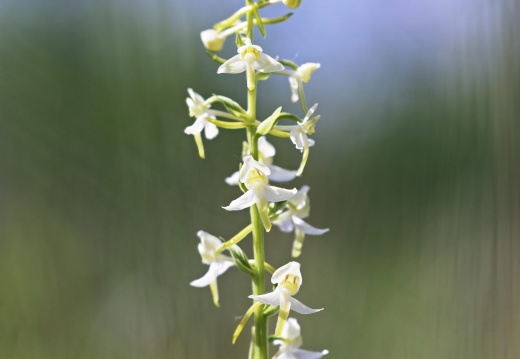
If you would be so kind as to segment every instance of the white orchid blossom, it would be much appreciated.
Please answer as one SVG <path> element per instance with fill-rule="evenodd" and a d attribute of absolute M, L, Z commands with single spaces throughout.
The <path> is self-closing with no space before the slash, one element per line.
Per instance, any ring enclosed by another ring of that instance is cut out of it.
<path fill-rule="evenodd" d="M 279 350 L 272 359 L 319 359 L 329 353 L 327 349 L 320 352 L 315 352 L 299 349 L 303 342 L 301 335 L 301 330 L 300 326 L 295 318 L 289 318 L 283 328 L 281 334 L 282 340 L 278 339 L 274 340 L 273 344 L 279 346 Z"/>
<path fill-rule="evenodd" d="M 250 295 L 249 297 L 262 303 L 274 306 L 279 306 L 279 314 L 275 332 L 275 336 L 280 336 L 283 327 L 289 315 L 291 309 L 301 314 L 311 314 L 323 310 L 323 308 L 319 309 L 313 309 L 308 307 L 291 296 L 293 296 L 298 292 L 302 282 L 302 276 L 300 270 L 300 263 L 296 262 L 289 262 L 289 263 L 277 269 L 272 275 L 271 282 L 277 286 L 272 292 L 260 295 Z"/>
<path fill-rule="evenodd" d="M 217 250 L 223 243 L 216 237 L 204 231 L 198 231 L 197 234 L 201 241 L 198 246 L 198 250 L 202 258 L 202 263 L 209 265 L 209 269 L 205 275 L 199 279 L 192 281 L 189 285 L 196 287 L 205 287 L 209 285 L 212 293 L 214 304 L 219 307 L 219 299 L 217 283 L 217 277 L 222 274 L 234 264 L 234 262 L 232 258 L 217 252 Z"/>
<path fill-rule="evenodd" d="M 322 66 L 318 63 L 306 63 L 299 66 L 296 70 L 292 70 L 286 71 L 289 75 L 289 82 L 292 94 L 291 99 L 292 102 L 297 102 L 303 87 L 303 83 L 307 83 L 309 81 L 311 76 L 314 71 Z"/>
<path fill-rule="evenodd" d="M 276 151 L 273 145 L 267 141 L 267 139 L 263 136 L 258 138 L 258 144 L 259 162 L 266 164 L 270 171 L 270 175 L 268 175 L 268 179 L 274 182 L 287 182 L 293 180 L 296 176 L 296 171 L 292 170 L 288 170 L 272 164 Z M 238 185 L 239 181 L 239 172 L 237 171 L 225 179 L 225 182 L 229 185 Z"/>
<path fill-rule="evenodd" d="M 239 181 L 245 185 L 248 191 L 238 198 L 232 201 L 228 206 L 223 208 L 230 211 L 242 210 L 256 204 L 265 229 L 270 232 L 271 227 L 271 223 L 269 219 L 268 206 L 268 202 L 278 202 L 287 200 L 296 194 L 297 190 L 294 188 L 290 190 L 268 185 L 268 181 L 267 177 L 271 172 L 268 166 L 255 160 L 251 155 L 246 155 L 243 160 L 244 162 L 239 172 Z"/>
<path fill-rule="evenodd" d="M 209 104 L 205 104 L 204 98 L 190 88 L 188 90 L 189 96 L 186 100 L 189 110 L 189 115 L 196 118 L 195 122 L 190 126 L 186 127 L 184 133 L 194 136 L 198 148 L 200 157 L 204 159 L 204 150 L 201 137 L 201 133 L 204 129 L 206 139 L 210 140 L 214 138 L 218 135 L 219 131 L 216 125 L 208 121 L 207 118 L 215 119 L 214 115 L 213 115 Z"/>
<path fill-rule="evenodd" d="M 309 139 L 307 135 L 312 135 L 315 131 L 315 123 L 319 120 L 320 116 L 312 117 L 318 105 L 317 103 L 308 110 L 308 111 L 302 122 L 296 125 L 282 126 L 275 126 L 276 130 L 289 131 L 290 133 L 290 138 L 296 148 L 300 150 L 303 154 L 302 160 L 299 168 L 297 172 L 298 177 L 302 173 L 308 158 L 309 151 L 309 147 L 314 145 L 314 140 Z"/>
<path fill-rule="evenodd" d="M 287 210 L 280 214 L 277 219 L 272 222 L 274 224 L 283 232 L 288 233 L 295 231 L 295 236 L 293 244 L 292 253 L 292 257 L 298 257 L 301 253 L 302 248 L 305 235 L 321 235 L 329 231 L 329 229 L 323 229 L 315 228 L 302 220 L 310 215 L 310 201 L 307 194 L 310 188 L 308 186 L 304 186 L 287 202 Z"/>
<path fill-rule="evenodd" d="M 255 87 L 255 71 L 266 73 L 275 72 L 284 70 L 284 66 L 280 63 L 268 55 L 264 54 L 262 48 L 257 45 L 252 45 L 250 38 L 245 38 L 244 41 L 245 44 L 237 49 L 238 55 L 233 56 L 225 62 L 218 68 L 217 73 L 227 73 L 236 74 L 246 71 L 247 84 L 248 90 L 253 90 Z"/>

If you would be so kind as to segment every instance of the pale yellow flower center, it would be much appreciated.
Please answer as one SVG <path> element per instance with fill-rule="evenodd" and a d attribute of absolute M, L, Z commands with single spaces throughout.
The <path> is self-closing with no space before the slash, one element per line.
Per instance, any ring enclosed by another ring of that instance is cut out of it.
<path fill-rule="evenodd" d="M 260 182 L 264 185 L 268 184 L 268 181 L 267 176 L 260 171 L 255 168 L 254 168 L 249 171 L 245 184 L 247 188 L 252 188 L 254 184 Z"/>
<path fill-rule="evenodd" d="M 299 291 L 300 283 L 300 277 L 292 274 L 286 274 L 285 278 L 284 279 L 280 284 L 290 295 L 294 295 L 295 294 Z"/>

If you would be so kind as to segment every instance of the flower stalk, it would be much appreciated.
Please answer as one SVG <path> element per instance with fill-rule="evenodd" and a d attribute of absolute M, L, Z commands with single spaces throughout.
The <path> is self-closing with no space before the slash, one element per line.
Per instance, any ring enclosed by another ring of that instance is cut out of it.
<path fill-rule="evenodd" d="M 273 186 L 270 182 L 287 182 L 302 174 L 313 142 L 308 136 L 314 133 L 319 116 L 314 116 L 317 105 L 307 110 L 303 87 L 310 79 L 311 73 L 321 66 L 317 62 L 299 65 L 287 60 L 278 60 L 264 53 L 263 49 L 253 42 L 254 28 L 258 29 L 262 35 L 266 37 L 266 24 L 282 23 L 290 18 L 293 13 L 271 18 L 262 18 L 259 11 L 268 6 L 279 4 L 291 9 L 299 7 L 302 0 L 245 0 L 245 6 L 201 34 L 201 39 L 211 59 L 218 63 L 217 74 L 245 74 L 245 88 L 247 92 L 247 105 L 245 109 L 238 103 L 226 96 L 213 95 L 205 99 L 190 88 L 187 102 L 190 116 L 195 118 L 195 122 L 184 130 L 186 134 L 193 135 L 200 157 L 205 157 L 202 131 L 207 140 L 215 139 L 221 130 L 245 130 L 246 138 L 242 151 L 242 163 L 239 171 L 224 180 L 230 185 L 236 185 L 244 193 L 223 208 L 229 211 L 237 211 L 249 208 L 250 223 L 227 241 L 218 238 L 203 231 L 197 232 L 200 239 L 199 250 L 203 263 L 210 266 L 207 273 L 201 278 L 191 282 L 192 286 L 201 287 L 209 286 L 215 305 L 220 307 L 217 278 L 230 268 L 235 267 L 252 277 L 252 292 L 249 296 L 253 301 L 233 334 L 232 343 L 236 341 L 251 316 L 254 317 L 248 357 L 254 359 L 269 359 L 269 317 L 278 313 L 275 336 L 280 347 L 276 357 L 299 357 L 309 352 L 299 349 L 301 342 L 299 325 L 289 317 L 291 310 L 303 314 L 311 314 L 323 309 L 311 309 L 293 297 L 299 290 L 302 280 L 299 262 L 290 262 L 277 269 L 265 261 L 265 236 L 274 223 L 283 232 L 295 232 L 293 257 L 300 256 L 304 235 L 321 235 L 329 230 L 312 227 L 301 219 L 309 216 L 310 204 L 307 195 L 308 187 L 304 186 L 300 191 Z M 288 76 L 292 102 L 299 102 L 306 116 L 283 112 L 281 105 L 264 121 L 257 120 L 257 99 L 258 83 L 275 75 Z M 281 168 L 272 163 L 276 152 L 274 146 L 267 141 L 268 136 L 291 140 L 297 149 L 302 152 L 302 159 L 297 170 Z M 237 54 L 227 59 L 214 54 L 224 48 L 226 37 L 236 33 Z M 239 245 L 252 234 L 253 259 L 249 259 Z M 271 279 L 274 289 L 266 294 L 266 270 L 272 275 Z M 313 353 L 315 358 L 325 355 L 327 351 Z M 288 125 L 278 124 L 283 121 L 293 123 Z"/>
<path fill-rule="evenodd" d="M 264 265 L 265 261 L 264 246 L 264 227 L 256 204 L 250 207 L 250 216 L 252 227 L 253 245 L 253 249 L 256 273 L 253 279 L 252 288 L 254 294 L 262 295 L 265 291 L 265 270 Z M 262 305 L 257 305 L 254 311 L 254 334 L 252 350 L 252 355 L 253 359 L 262 359 L 268 357 L 268 345 L 267 318 L 263 314 Z M 256 101 L 257 97 L 256 78 L 253 78 L 254 84 L 252 88 L 248 87 L 248 102 L 247 113 L 252 120 L 256 118 Z M 247 129 L 247 136 L 250 153 L 254 160 L 258 160 L 258 140 L 255 135 L 256 133 L 256 128 L 251 127 Z M 249 12 L 247 19 L 248 24 L 254 20 Z M 251 31 L 251 39 L 252 37 L 252 29 Z"/>

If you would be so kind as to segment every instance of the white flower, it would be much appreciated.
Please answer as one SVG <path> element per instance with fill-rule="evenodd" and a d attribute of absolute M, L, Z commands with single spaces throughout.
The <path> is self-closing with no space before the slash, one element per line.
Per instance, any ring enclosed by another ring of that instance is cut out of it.
<path fill-rule="evenodd" d="M 217 52 L 221 50 L 226 39 L 226 36 L 223 36 L 220 34 L 214 29 L 209 29 L 202 31 L 200 34 L 201 39 L 205 48 L 208 50 L 212 51 Z"/>
<path fill-rule="evenodd" d="M 321 235 L 329 231 L 329 229 L 323 229 L 315 228 L 302 220 L 310 215 L 310 201 L 307 192 L 311 189 L 307 186 L 304 186 L 288 201 L 287 210 L 278 216 L 272 223 L 279 227 L 280 230 L 286 233 L 295 232 L 295 238 L 293 243 L 292 254 L 293 257 L 298 257 L 301 253 L 305 234 L 310 235 Z"/>
<path fill-rule="evenodd" d="M 216 118 L 211 114 L 210 105 L 206 105 L 204 98 L 191 89 L 188 89 L 189 96 L 186 100 L 189 110 L 189 115 L 196 118 L 195 122 L 190 126 L 186 127 L 184 133 L 194 136 L 198 148 L 200 157 L 204 158 L 204 150 L 201 137 L 202 130 L 204 130 L 206 138 L 210 140 L 216 137 L 219 132 L 217 126 L 206 119 L 209 118 L 215 119 Z"/>
<path fill-rule="evenodd" d="M 250 39 L 246 38 L 244 40 L 245 44 L 237 49 L 238 54 L 229 59 L 218 68 L 217 73 L 229 73 L 236 74 L 246 71 L 247 83 L 248 90 L 253 90 L 255 87 L 255 70 L 260 72 L 267 73 L 281 71 L 284 69 L 283 65 L 268 55 L 262 53 L 262 48 L 257 45 L 252 45 Z"/>
<path fill-rule="evenodd" d="M 308 135 L 312 135 L 315 131 L 315 123 L 319 120 L 320 116 L 312 117 L 318 105 L 317 103 L 308 110 L 308 111 L 302 122 L 296 125 L 282 126 L 275 126 L 276 129 L 290 132 L 290 138 L 296 148 L 303 152 L 302 160 L 299 168 L 297 172 L 298 177 L 302 173 L 308 158 L 309 151 L 309 147 L 314 145 L 314 140 L 308 138 Z"/>
<path fill-rule="evenodd" d="M 197 234 L 201 241 L 198 246 L 198 250 L 202 258 L 202 263 L 209 265 L 209 269 L 205 275 L 199 279 L 193 281 L 189 284 L 195 287 L 204 287 L 209 285 L 213 296 L 213 300 L 216 306 L 219 306 L 218 302 L 219 296 L 218 297 L 217 277 L 225 272 L 229 268 L 234 265 L 233 258 L 217 253 L 217 250 L 223 243 L 216 237 L 204 231 L 199 231 Z"/>
<path fill-rule="evenodd" d="M 299 349 L 302 344 L 301 330 L 296 318 L 289 318 L 282 330 L 281 334 L 282 340 L 277 339 L 272 343 L 279 346 L 279 350 L 272 359 L 319 359 L 328 354 L 328 350 L 324 350 L 320 352 L 315 352 Z"/>
<path fill-rule="evenodd" d="M 297 125 L 291 126 L 290 136 L 291 140 L 297 149 L 298 149 L 302 152 L 310 147 L 314 145 L 314 141 L 306 136 L 315 133 L 315 124 L 320 116 L 317 116 L 311 119 L 311 117 L 314 113 L 318 105 L 317 103 L 308 110 L 308 111 L 302 122 Z"/>
<path fill-rule="evenodd" d="M 258 144 L 259 162 L 266 164 L 270 171 L 270 174 L 268 175 L 268 179 L 275 182 L 287 182 L 293 180 L 296 176 L 296 171 L 288 170 L 272 164 L 276 151 L 273 145 L 267 141 L 267 139 L 263 136 L 258 139 Z M 225 179 L 226 183 L 230 185 L 238 185 L 239 179 L 239 172 L 237 171 L 230 176 Z"/>
<path fill-rule="evenodd" d="M 293 296 L 298 292 L 302 282 L 302 278 L 300 270 L 300 264 L 296 262 L 289 262 L 289 263 L 277 269 L 272 275 L 271 282 L 277 286 L 272 292 L 261 295 L 250 295 L 249 297 L 262 303 L 274 306 L 280 306 L 278 320 L 275 333 L 275 336 L 280 336 L 284 324 L 287 319 L 291 309 L 301 314 L 311 314 L 323 310 L 323 308 L 319 309 L 313 309 L 308 307 L 291 296 Z"/>
<path fill-rule="evenodd" d="M 289 82 L 292 94 L 291 98 L 292 102 L 297 102 L 299 98 L 299 93 L 302 88 L 302 83 L 307 83 L 310 79 L 312 73 L 321 66 L 319 63 L 305 63 L 298 67 L 297 70 L 289 71 L 290 75 L 289 76 Z"/>
<path fill-rule="evenodd" d="M 239 181 L 245 185 L 248 191 L 238 198 L 232 201 L 228 206 L 223 208 L 229 211 L 241 210 L 249 207 L 256 203 L 260 215 L 266 231 L 271 230 L 271 223 L 269 219 L 268 208 L 267 202 L 278 202 L 287 200 L 297 193 L 297 190 L 294 188 L 290 190 L 268 185 L 268 181 L 267 177 L 271 172 L 268 166 L 255 160 L 252 156 L 248 155 L 243 158 L 244 163 L 239 172 Z"/>

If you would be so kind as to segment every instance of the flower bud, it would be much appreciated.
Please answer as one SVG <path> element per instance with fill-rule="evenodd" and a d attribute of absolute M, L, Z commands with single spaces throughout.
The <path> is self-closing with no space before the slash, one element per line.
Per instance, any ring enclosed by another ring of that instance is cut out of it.
<path fill-rule="evenodd" d="M 283 0 L 283 2 L 287 7 L 292 8 L 298 8 L 300 6 L 301 2 L 301 0 Z"/>
<path fill-rule="evenodd" d="M 212 29 L 208 29 L 201 32 L 200 36 L 204 46 L 206 49 L 212 51 L 217 52 L 221 50 L 225 41 L 225 37 L 222 37 L 218 34 L 216 30 Z"/>

